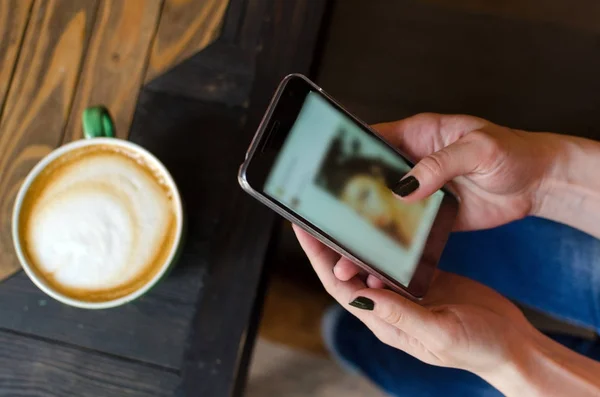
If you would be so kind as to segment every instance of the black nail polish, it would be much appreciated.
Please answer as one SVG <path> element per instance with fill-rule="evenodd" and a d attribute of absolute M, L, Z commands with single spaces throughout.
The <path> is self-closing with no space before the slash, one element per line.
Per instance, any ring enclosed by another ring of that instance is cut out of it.
<path fill-rule="evenodd" d="M 392 189 L 394 193 L 402 197 L 405 197 L 412 193 L 419 188 L 420 185 L 418 180 L 413 176 L 408 176 L 397 183 Z"/>
<path fill-rule="evenodd" d="M 374 309 L 374 302 L 370 299 L 365 297 L 361 297 L 359 296 L 351 302 L 348 304 L 350 305 L 357 308 L 370 311 Z"/>

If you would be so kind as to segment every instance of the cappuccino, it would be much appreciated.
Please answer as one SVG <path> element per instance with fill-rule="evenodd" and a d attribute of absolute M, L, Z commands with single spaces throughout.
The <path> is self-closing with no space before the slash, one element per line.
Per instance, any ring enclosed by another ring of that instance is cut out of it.
<path fill-rule="evenodd" d="M 38 174 L 24 197 L 18 221 L 20 240 L 24 255 L 33 271 L 54 290 L 73 299 L 90 302 L 102 302 L 121 298 L 145 286 L 160 272 L 176 244 L 178 221 L 172 190 L 159 172 L 147 163 L 142 156 L 124 147 L 109 145 L 92 145 L 77 148 L 55 159 Z"/>

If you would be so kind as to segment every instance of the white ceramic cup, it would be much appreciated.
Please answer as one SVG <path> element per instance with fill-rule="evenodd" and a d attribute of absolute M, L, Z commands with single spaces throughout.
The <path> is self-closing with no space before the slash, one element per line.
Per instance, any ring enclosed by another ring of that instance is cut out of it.
<path fill-rule="evenodd" d="M 145 149 L 138 145 L 130 142 L 112 137 L 96 137 L 101 134 L 86 133 L 86 139 L 78 140 L 60 147 L 45 156 L 30 172 L 25 179 L 17 195 L 12 216 L 12 238 L 17 255 L 22 267 L 34 284 L 51 297 L 65 304 L 86 309 L 103 309 L 115 307 L 131 301 L 143 295 L 156 285 L 174 263 L 181 248 L 184 223 L 184 216 L 181 198 L 175 182 L 169 172 L 157 158 Z M 33 181 L 52 161 L 74 150 L 84 147 L 95 146 L 94 145 L 113 146 L 131 151 L 139 155 L 154 169 L 158 170 L 171 191 L 176 215 L 176 233 L 173 245 L 160 269 L 153 278 L 138 289 L 125 296 L 110 301 L 92 302 L 80 300 L 67 296 L 56 290 L 35 272 L 24 253 L 20 236 L 19 221 L 23 201 Z M 112 133 L 103 135 L 112 135 Z"/>

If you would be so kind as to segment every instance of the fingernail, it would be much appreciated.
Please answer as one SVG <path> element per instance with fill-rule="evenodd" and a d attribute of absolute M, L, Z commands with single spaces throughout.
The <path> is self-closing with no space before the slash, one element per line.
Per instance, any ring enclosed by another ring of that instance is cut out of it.
<path fill-rule="evenodd" d="M 374 309 L 374 302 L 370 299 L 365 297 L 361 297 L 359 296 L 351 302 L 348 304 L 350 305 L 357 308 L 370 311 Z"/>
<path fill-rule="evenodd" d="M 409 195 L 419 188 L 420 185 L 418 180 L 413 176 L 408 176 L 397 183 L 392 189 L 394 193 L 402 197 L 405 197 Z"/>

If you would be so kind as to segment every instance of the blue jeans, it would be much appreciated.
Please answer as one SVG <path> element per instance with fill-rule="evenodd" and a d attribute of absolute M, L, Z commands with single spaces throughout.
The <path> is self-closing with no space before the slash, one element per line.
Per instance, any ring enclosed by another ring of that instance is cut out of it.
<path fill-rule="evenodd" d="M 490 230 L 473 232 L 456 233 L 451 236 L 440 263 L 441 269 L 469 277 L 491 287 L 511 299 L 571 323 L 593 329 L 600 334 L 600 241 L 586 234 L 566 226 L 538 218 L 529 218 Z M 404 353 L 379 342 L 368 329 L 352 316 L 346 313 L 338 317 L 334 338 L 334 349 L 341 359 L 363 374 L 392 395 L 399 396 L 502 396 L 499 392 L 480 378 L 466 371 L 436 367 L 423 363 Z M 557 341 L 578 352 L 600 362 L 600 342 L 562 335 L 549 335 Z"/>

